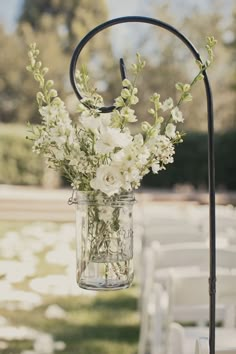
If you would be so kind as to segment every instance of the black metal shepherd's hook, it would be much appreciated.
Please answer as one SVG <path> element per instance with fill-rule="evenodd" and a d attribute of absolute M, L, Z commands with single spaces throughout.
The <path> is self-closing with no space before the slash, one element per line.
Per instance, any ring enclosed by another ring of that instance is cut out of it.
<path fill-rule="evenodd" d="M 214 149 L 214 127 L 213 106 L 213 102 L 211 90 L 208 78 L 206 71 L 203 72 L 207 103 L 208 125 L 208 171 L 209 205 L 209 252 L 210 257 L 209 293 L 210 299 L 209 314 L 209 342 L 210 354 L 215 354 L 215 316 L 216 272 L 216 241 L 215 218 L 215 172 Z M 163 28 L 177 36 L 189 49 L 196 59 L 202 62 L 200 55 L 193 45 L 185 36 L 172 26 L 159 20 L 147 17 L 137 16 L 127 16 L 113 19 L 104 23 L 103 23 L 92 30 L 83 38 L 76 48 L 73 54 L 70 67 L 70 77 L 71 83 L 76 95 L 80 100 L 82 97 L 77 86 L 75 78 L 76 65 L 79 55 L 86 44 L 91 38 L 101 31 L 109 27 L 119 24 L 129 22 L 137 22 L 146 23 Z M 120 67 L 122 79 L 125 79 L 125 67 L 122 58 L 120 61 Z M 110 112 L 114 109 L 114 105 L 109 107 L 99 107 L 99 110 L 104 113 Z"/>

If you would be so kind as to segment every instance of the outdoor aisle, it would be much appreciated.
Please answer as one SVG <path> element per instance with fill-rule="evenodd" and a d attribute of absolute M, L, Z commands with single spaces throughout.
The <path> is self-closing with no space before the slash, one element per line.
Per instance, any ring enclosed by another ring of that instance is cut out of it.
<path fill-rule="evenodd" d="M 208 207 L 193 201 L 173 200 L 173 195 L 166 193 L 137 195 L 138 202 L 135 206 L 134 221 L 134 242 L 135 284 L 131 289 L 107 294 L 83 290 L 77 287 L 75 269 L 75 229 L 74 225 L 75 211 L 73 206 L 67 206 L 67 200 L 71 195 L 70 190 L 53 191 L 17 188 L 0 188 L 1 205 L 0 210 L 0 278 L 0 349 L 1 353 L 38 354 L 51 354 L 57 352 L 75 354 L 80 346 L 82 354 L 98 352 L 104 348 L 115 354 L 124 351 L 129 354 L 133 354 L 144 340 L 147 351 L 154 354 L 157 347 L 162 349 L 163 354 L 167 344 L 165 329 L 160 332 L 160 342 L 156 343 L 157 334 L 153 319 L 158 314 L 153 306 L 148 321 L 140 310 L 153 301 L 144 293 L 155 294 L 152 288 L 161 283 L 164 289 L 167 267 L 174 267 L 168 261 L 177 262 L 181 274 L 189 275 L 190 270 L 196 275 L 196 264 L 189 268 L 187 274 L 184 265 L 187 260 L 186 245 L 191 242 L 196 250 L 204 251 L 201 266 L 204 272 L 208 264 Z M 234 250 L 236 242 L 235 231 L 236 227 L 235 208 L 231 206 L 217 206 L 218 247 L 225 252 L 229 249 Z M 185 325 L 197 313 L 179 312 L 177 306 L 173 311 L 173 321 L 178 321 Z M 157 269 L 152 273 L 146 273 L 150 267 L 151 259 L 144 261 L 145 251 L 158 250 L 155 256 Z M 186 348 L 195 341 L 190 338 L 182 339 Z M 148 338 L 143 338 L 143 325 L 148 327 Z M 209 313 L 203 309 L 201 313 L 204 319 Z M 177 354 L 191 354 L 184 351 Z M 144 281 L 149 281 L 149 289 Z M 178 249 L 180 256 L 177 260 Z M 185 244 L 185 251 L 181 247 Z M 201 322 L 198 317 L 197 322 Z M 141 332 L 139 328 L 141 322 Z"/>

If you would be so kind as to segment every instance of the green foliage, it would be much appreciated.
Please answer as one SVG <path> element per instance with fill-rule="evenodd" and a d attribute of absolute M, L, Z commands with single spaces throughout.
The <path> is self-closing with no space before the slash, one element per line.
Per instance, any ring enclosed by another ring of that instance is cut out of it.
<path fill-rule="evenodd" d="M 1 165 L 0 174 L 0 183 L 4 184 L 27 185 L 41 185 L 44 171 L 44 164 L 42 158 L 32 155 L 32 144 L 25 139 L 26 132 L 26 128 L 16 125 L 0 125 L 0 167 Z"/>

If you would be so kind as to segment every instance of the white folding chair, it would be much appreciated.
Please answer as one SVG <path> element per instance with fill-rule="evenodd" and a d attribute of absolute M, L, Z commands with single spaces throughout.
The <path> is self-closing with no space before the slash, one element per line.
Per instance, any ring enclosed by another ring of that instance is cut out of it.
<path fill-rule="evenodd" d="M 169 287 L 168 291 L 169 297 L 169 317 L 170 321 L 184 322 L 188 323 L 191 322 L 202 323 L 207 322 L 209 317 L 208 310 L 209 299 L 208 290 L 208 273 L 202 273 L 190 275 L 179 274 L 172 272 L 170 276 Z M 216 321 L 221 321 L 229 326 L 229 321 L 226 317 L 229 312 L 227 309 L 229 305 L 231 309 L 231 321 L 236 318 L 232 306 L 236 301 L 236 275 L 231 273 L 222 271 L 223 272 L 218 272 L 217 281 L 216 304 L 217 302 L 216 311 Z"/>
<path fill-rule="evenodd" d="M 155 253 L 155 280 L 161 283 L 164 287 L 169 278 L 169 274 L 173 268 L 175 273 L 192 274 L 198 273 L 201 271 L 207 271 L 209 266 L 209 251 L 207 243 L 187 243 L 181 244 L 161 245 L 155 242 L 152 248 Z M 217 249 L 217 269 L 226 273 L 232 270 L 236 270 L 236 248 L 228 248 L 222 247 Z"/>
<path fill-rule="evenodd" d="M 169 295 L 168 310 L 165 317 L 156 314 L 162 323 L 162 328 L 166 328 L 162 333 L 162 338 L 172 338 L 172 344 L 170 345 L 168 340 L 166 340 L 169 350 L 168 354 L 174 354 L 178 351 L 170 351 L 176 349 L 177 344 L 173 345 L 173 341 L 178 343 L 179 348 L 182 348 L 179 354 L 193 354 L 194 342 L 199 336 L 207 336 L 209 330 L 205 327 L 190 327 L 184 328 L 184 333 L 180 331 L 178 327 L 173 330 L 172 323 L 176 322 L 188 324 L 193 323 L 203 326 L 209 321 L 209 306 L 208 283 L 208 273 L 200 273 L 193 275 L 176 274 L 172 273 L 169 281 L 167 290 Z M 217 280 L 216 307 L 216 321 L 220 321 L 224 324 L 233 327 L 235 318 L 234 305 L 236 301 L 236 275 L 227 273 L 225 274 L 218 274 Z M 219 344 L 224 340 L 225 333 L 228 335 L 232 330 L 232 333 L 224 344 L 236 345 L 236 329 L 221 327 L 220 329 L 221 340 Z M 157 354 L 156 347 L 151 344 L 151 354 Z M 152 333 L 151 343 L 155 340 L 155 327 Z M 230 305 L 230 311 L 226 310 Z M 227 315 L 231 315 L 228 320 Z M 188 350 L 184 350 L 187 345 Z M 188 351 L 192 349 L 191 353 Z M 182 339 L 186 337 L 186 340 Z"/>
<path fill-rule="evenodd" d="M 144 232 L 145 237 L 149 243 L 153 241 L 158 241 L 162 245 L 175 243 L 194 242 L 204 242 L 207 238 L 207 232 L 203 232 L 196 228 L 191 225 L 188 225 L 181 223 L 181 225 L 175 224 L 171 225 L 169 224 L 162 226 L 155 226 L 151 224 L 145 227 Z"/>
<path fill-rule="evenodd" d="M 209 342 L 208 338 L 200 338 L 196 340 L 195 354 L 209 354 Z M 221 349 L 217 349 L 216 347 L 216 354 L 236 354 L 236 348 Z"/>
<path fill-rule="evenodd" d="M 150 309 L 151 303 L 150 298 L 150 294 L 152 294 L 153 280 L 153 269 L 154 265 L 153 252 L 151 248 L 146 248 L 143 250 L 141 264 L 142 264 L 141 271 L 141 285 L 139 301 L 140 319 L 140 332 L 139 337 L 138 354 L 145 354 L 147 349 L 150 330 Z"/>
<path fill-rule="evenodd" d="M 207 327 L 203 328 L 194 327 L 190 328 L 183 327 L 179 324 L 173 322 L 170 327 L 170 332 L 168 346 L 167 350 L 167 354 L 209 354 L 209 341 L 208 336 L 209 330 Z M 216 328 L 216 347 L 215 354 L 236 354 L 236 329 Z"/>
<path fill-rule="evenodd" d="M 201 338 L 197 339 L 195 349 L 195 354 L 209 354 L 209 341 L 207 337 L 203 337 L 205 338 Z"/>

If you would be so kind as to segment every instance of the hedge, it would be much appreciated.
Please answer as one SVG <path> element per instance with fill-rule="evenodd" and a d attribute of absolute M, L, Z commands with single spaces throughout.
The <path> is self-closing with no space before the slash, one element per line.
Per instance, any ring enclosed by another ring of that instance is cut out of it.
<path fill-rule="evenodd" d="M 162 188 L 169 188 L 179 184 L 191 184 L 196 188 L 203 187 L 207 188 L 208 182 L 208 169 L 207 154 L 208 150 L 207 143 L 207 133 L 196 133 L 190 132 L 184 138 L 184 142 L 176 147 L 176 152 L 174 164 L 168 165 L 167 171 L 162 171 L 159 175 L 154 175 L 150 173 L 144 178 L 143 185 L 147 187 Z M 216 187 L 219 189 L 223 189 L 236 190 L 236 160 L 234 153 L 236 150 L 236 131 L 233 131 L 222 134 L 215 134 L 215 153 L 216 175 Z"/>
<path fill-rule="evenodd" d="M 27 135 L 27 127 L 20 125 L 7 125 L 1 124 L 0 127 L 0 184 L 27 185 L 41 185 L 42 183 L 44 171 L 44 164 L 42 158 L 33 154 L 32 153 L 32 145 L 30 141 L 26 140 L 25 136 Z"/>
<path fill-rule="evenodd" d="M 4 184 L 27 185 L 43 185 L 44 165 L 42 158 L 33 154 L 31 148 L 31 143 L 25 139 L 27 132 L 27 128 L 23 126 L 7 125 L 0 125 L 0 183 Z M 207 133 L 194 133 L 190 132 L 184 138 L 184 142 L 176 147 L 176 152 L 174 164 L 169 165 L 166 171 L 163 171 L 157 175 L 150 174 L 145 177 L 141 186 L 157 188 L 170 188 L 178 184 L 190 184 L 197 188 L 202 187 L 207 187 L 208 174 L 207 167 Z M 236 131 L 231 131 L 224 134 L 215 134 L 215 141 L 216 163 L 216 186 L 219 188 L 226 188 L 232 190 L 236 190 L 236 159 L 234 155 L 236 148 Z"/>

